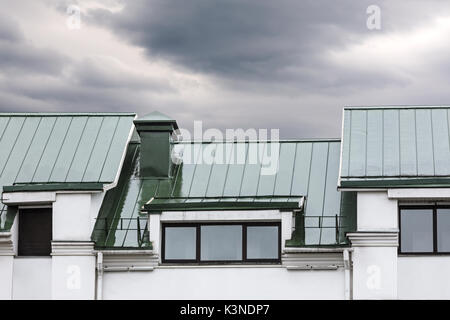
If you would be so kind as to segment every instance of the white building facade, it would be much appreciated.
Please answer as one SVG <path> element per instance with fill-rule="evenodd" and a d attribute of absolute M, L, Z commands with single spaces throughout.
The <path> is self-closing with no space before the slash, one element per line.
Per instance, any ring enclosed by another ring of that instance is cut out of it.
<path fill-rule="evenodd" d="M 129 114 L 0 114 L 0 159 L 3 209 L 0 214 L 0 299 L 379 299 L 450 299 L 450 278 L 446 271 L 450 263 L 450 146 L 448 107 L 384 107 L 380 108 L 344 108 L 342 139 L 279 141 L 181 142 L 174 139 L 178 126 L 175 120 L 156 112 L 142 118 Z M 272 165 L 266 161 L 273 154 L 277 155 L 277 170 L 272 174 L 262 174 L 263 168 Z"/>

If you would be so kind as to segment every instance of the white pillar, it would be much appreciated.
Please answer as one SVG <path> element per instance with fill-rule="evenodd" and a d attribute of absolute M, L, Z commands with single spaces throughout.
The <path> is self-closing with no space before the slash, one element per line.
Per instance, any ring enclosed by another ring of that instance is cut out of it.
<path fill-rule="evenodd" d="M 149 214 L 149 235 L 152 246 L 153 253 L 159 257 L 161 256 L 160 249 L 161 233 L 161 229 L 160 222 L 161 214 Z"/>
<path fill-rule="evenodd" d="M 353 299 L 397 299 L 397 259 L 398 237 L 398 208 L 397 201 L 388 199 L 387 192 L 358 192 L 357 205 L 357 232 L 353 233 L 347 234 L 351 242 L 354 251 L 352 255 L 353 265 Z"/>
<path fill-rule="evenodd" d="M 94 253 L 94 242 L 52 242 L 52 299 L 79 299 L 88 300 L 95 299 L 96 262 L 96 257 Z"/>
<path fill-rule="evenodd" d="M 90 238 L 101 201 L 97 201 L 98 195 L 94 195 L 89 193 L 62 193 L 56 195 L 56 200 L 53 204 L 53 230 L 52 253 L 52 299 L 95 299 L 96 265 L 96 256 L 94 252 L 94 244 Z"/>

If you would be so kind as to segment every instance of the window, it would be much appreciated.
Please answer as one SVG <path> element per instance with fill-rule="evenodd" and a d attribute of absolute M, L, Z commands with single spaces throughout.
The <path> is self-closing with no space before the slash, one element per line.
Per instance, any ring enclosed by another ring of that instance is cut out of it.
<path fill-rule="evenodd" d="M 18 256 L 49 256 L 51 253 L 52 227 L 52 213 L 51 208 L 39 208 L 35 209 L 19 209 L 19 233 Z"/>
<path fill-rule="evenodd" d="M 280 223 L 191 223 L 189 224 L 164 224 L 162 228 L 162 261 L 165 263 L 246 263 L 257 262 L 278 263 L 280 260 L 280 247 L 281 243 L 280 232 Z"/>
<path fill-rule="evenodd" d="M 400 253 L 419 253 L 423 254 L 432 253 L 450 253 L 450 207 L 438 206 L 406 207 L 400 207 Z"/>

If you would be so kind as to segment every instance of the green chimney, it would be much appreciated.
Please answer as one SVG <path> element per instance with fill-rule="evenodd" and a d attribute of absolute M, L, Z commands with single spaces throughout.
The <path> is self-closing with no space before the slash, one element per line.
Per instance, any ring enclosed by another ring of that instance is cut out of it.
<path fill-rule="evenodd" d="M 140 149 L 140 175 L 143 177 L 155 177 L 162 178 L 171 176 L 172 162 L 171 164 L 172 132 L 179 128 L 175 120 L 159 112 L 156 111 L 134 120 L 135 127 L 140 137 L 141 142 Z"/>

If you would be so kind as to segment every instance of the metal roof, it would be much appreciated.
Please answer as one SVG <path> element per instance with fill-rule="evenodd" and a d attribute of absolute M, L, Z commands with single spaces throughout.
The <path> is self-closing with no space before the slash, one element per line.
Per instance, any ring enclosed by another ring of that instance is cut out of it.
<path fill-rule="evenodd" d="M 296 217 L 296 230 L 292 240 L 286 245 L 295 246 L 344 244 L 344 237 L 337 238 L 335 222 L 354 223 L 355 196 L 350 191 L 346 197 L 337 190 L 340 144 L 340 140 L 328 140 L 310 141 L 287 141 L 279 143 L 279 168 L 275 175 L 262 175 L 261 163 L 251 163 L 251 151 L 255 144 L 269 149 L 269 143 L 257 142 L 178 143 L 174 145 L 176 153 L 183 149 L 183 162 L 175 166 L 173 178 L 164 179 L 140 178 L 139 173 L 140 144 L 134 142 L 129 144 L 121 176 L 117 187 L 107 191 L 92 237 L 98 247 L 107 248 L 148 248 L 148 234 L 145 236 L 146 215 L 140 215 L 143 206 L 153 198 L 168 209 L 178 201 L 192 204 L 186 206 L 187 210 L 197 210 L 201 203 L 208 208 L 208 201 L 212 202 L 215 210 L 229 210 L 228 198 L 238 203 L 244 203 L 246 209 L 258 209 L 257 201 L 263 201 L 264 205 L 273 201 L 271 208 L 283 209 L 284 205 L 289 204 L 290 208 L 299 204 L 299 198 L 305 197 L 304 212 Z M 243 164 L 237 161 L 233 163 L 216 161 L 219 155 L 233 156 L 244 160 Z M 213 149 L 214 159 L 211 163 L 199 161 L 197 155 L 210 153 Z M 191 145 L 196 152 L 185 149 Z M 224 152 L 217 152 L 217 150 L 229 150 Z M 197 160 L 192 162 L 192 155 Z"/>
<path fill-rule="evenodd" d="M 2 113 L 0 118 L 0 187 L 9 192 L 18 191 L 35 191 L 55 189 L 58 185 L 61 189 L 80 189 L 98 188 L 98 184 L 110 184 L 115 181 L 127 144 L 133 125 L 135 114 L 131 113 Z M 2 205 L 0 213 L 0 230 L 9 229 L 12 222 L 10 214 L 7 220 L 6 206 Z"/>
<path fill-rule="evenodd" d="M 340 171 L 340 188 L 372 188 L 395 187 L 421 187 L 450 186 L 450 124 L 449 107 L 439 106 L 428 107 L 420 106 L 394 107 L 373 107 L 367 108 L 357 107 L 344 109 L 342 153 L 342 159 Z"/>

